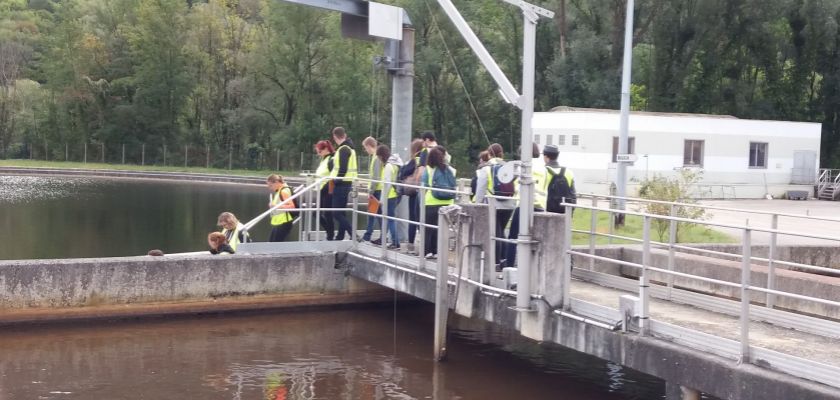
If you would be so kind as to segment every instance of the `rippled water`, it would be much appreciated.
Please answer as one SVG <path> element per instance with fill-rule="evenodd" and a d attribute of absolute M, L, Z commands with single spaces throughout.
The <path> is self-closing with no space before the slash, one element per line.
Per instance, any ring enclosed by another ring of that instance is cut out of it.
<path fill-rule="evenodd" d="M 151 249 L 161 249 L 169 253 L 202 250 L 206 248 L 206 235 L 216 228 L 216 218 L 222 211 L 231 211 L 246 222 L 267 208 L 267 189 L 253 186 L 216 183 L 203 183 L 150 180 L 117 180 L 101 178 L 12 176 L 0 176 L 0 244 L 0 259 L 65 258 L 140 255 Z M 265 223 L 252 230 L 256 239 L 266 240 L 269 226 Z"/>
<path fill-rule="evenodd" d="M 663 383 L 558 347 L 538 345 L 525 340 L 514 340 L 503 346 L 494 343 L 509 342 L 505 334 L 485 329 L 473 321 L 450 334 L 448 361 L 439 364 L 432 360 L 433 308 L 426 306 L 400 307 L 396 313 L 390 308 L 269 314 L 232 317 L 212 317 L 175 321 L 146 321 L 142 323 L 114 323 L 90 327 L 75 326 L 4 329 L 0 336 L 0 399 L 449 399 L 561 399 L 568 400 L 659 399 L 664 391 Z"/>

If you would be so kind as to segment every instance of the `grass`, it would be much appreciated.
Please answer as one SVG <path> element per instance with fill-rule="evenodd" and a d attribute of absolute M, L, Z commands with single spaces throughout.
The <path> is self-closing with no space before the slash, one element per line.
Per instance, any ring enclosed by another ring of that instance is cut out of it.
<path fill-rule="evenodd" d="M 687 226 L 683 225 L 679 228 L 677 242 L 682 243 L 733 243 L 737 242 L 734 238 L 728 235 L 708 228 L 702 225 L 695 225 Z M 625 236 L 638 239 L 643 238 L 643 217 L 628 215 L 625 220 L 625 226 L 617 229 L 613 233 L 614 235 Z M 577 230 L 590 231 L 591 219 L 590 210 L 579 209 L 575 212 L 573 218 L 573 229 Z M 605 234 L 609 234 L 609 214 L 605 212 L 596 212 L 597 221 L 595 232 Z M 668 242 L 669 238 L 668 228 L 661 239 L 655 225 L 652 221 L 650 234 L 652 241 Z M 589 244 L 589 234 L 573 233 L 573 245 Z M 609 238 L 602 236 L 596 236 L 596 244 L 609 244 Z M 638 243 L 629 240 L 612 239 L 612 244 L 625 244 Z"/>
<path fill-rule="evenodd" d="M 130 171 L 174 172 L 202 173 L 224 175 L 264 177 L 273 173 L 279 173 L 285 176 L 297 176 L 298 172 L 265 170 L 225 169 L 197 167 L 169 166 L 147 165 L 143 166 L 130 164 L 116 164 L 94 163 L 70 162 L 25 160 L 18 160 L 0 160 L 0 167 L 52 168 L 75 169 L 113 170 Z"/>

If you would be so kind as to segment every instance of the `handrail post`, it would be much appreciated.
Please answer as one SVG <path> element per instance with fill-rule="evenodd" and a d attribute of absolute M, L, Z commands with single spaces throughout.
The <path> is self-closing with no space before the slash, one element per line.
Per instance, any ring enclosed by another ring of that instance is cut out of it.
<path fill-rule="evenodd" d="M 675 244 L 677 240 L 677 232 L 678 226 L 677 221 L 673 219 L 677 216 L 675 204 L 670 204 L 670 215 L 671 219 L 669 222 L 669 242 L 668 265 L 667 267 L 669 272 L 673 272 L 675 265 Z M 672 297 L 672 293 L 674 284 L 674 277 L 672 274 L 668 274 L 667 281 L 667 293 L 669 301 Z"/>
<path fill-rule="evenodd" d="M 489 218 L 490 240 L 490 244 L 488 254 L 486 255 L 488 268 L 492 268 L 491 271 L 495 271 L 495 268 L 499 260 L 496 260 L 496 249 L 498 245 L 497 241 L 495 240 L 496 236 L 496 208 L 495 199 L 491 196 L 487 196 L 487 203 L 489 207 L 488 220 Z"/>
<path fill-rule="evenodd" d="M 767 289 L 774 290 L 775 288 L 775 272 L 774 257 L 776 257 L 777 233 L 771 231 L 768 258 Z M 767 292 L 766 297 L 766 307 L 770 308 L 774 308 L 775 300 L 775 295 Z M 778 229 L 778 214 L 773 214 L 772 217 L 771 228 L 774 230 Z"/>
<path fill-rule="evenodd" d="M 320 241 L 321 207 L 322 207 L 321 201 L 321 197 L 320 192 L 321 188 L 316 186 L 315 191 L 316 189 L 315 201 L 316 205 L 315 214 L 315 230 L 314 228 L 315 236 L 315 241 Z M 319 183 L 322 180 L 318 179 Z M 328 216 L 331 214 L 327 214 Z"/>
<path fill-rule="evenodd" d="M 307 190 L 314 182 L 313 176 L 307 173 L 306 177 L 304 190 L 306 190 L 305 200 L 299 203 L 305 204 L 305 211 L 300 213 L 302 219 L 301 232 L 301 241 L 310 241 L 311 224 L 312 216 L 311 212 L 312 208 L 312 190 Z"/>
<path fill-rule="evenodd" d="M 741 293 L 740 333 L 741 351 L 739 363 L 750 363 L 749 325 L 749 315 L 750 297 L 749 292 L 750 284 L 751 262 L 751 230 L 747 227 L 743 232 L 742 255 Z"/>
<path fill-rule="evenodd" d="M 572 256 L 569 252 L 571 249 L 572 237 L 572 206 L 565 206 L 564 221 L 565 219 L 564 228 L 563 259 L 562 286 L 562 306 L 564 310 L 569 311 L 571 307 L 570 300 L 571 281 L 572 269 Z"/>
<path fill-rule="evenodd" d="M 425 194 L 427 189 L 425 187 L 421 187 L 418 192 L 419 208 L 419 221 L 422 225 L 418 225 L 419 241 L 418 245 L 419 249 L 415 249 L 419 255 L 418 270 L 424 270 L 426 262 L 425 255 L 426 227 L 424 226 L 426 222 Z"/>
<path fill-rule="evenodd" d="M 357 227 L 358 223 L 357 219 L 358 215 L 357 213 L 358 207 L 358 194 L 356 181 L 354 180 L 351 184 L 351 195 L 353 199 L 352 203 L 353 207 L 351 211 L 351 229 L 352 231 L 350 237 L 353 242 L 353 246 L 355 247 L 357 240 L 358 233 L 357 232 Z M 346 208 L 346 205 L 343 205 L 343 208 Z M 340 212 L 346 212 L 344 211 L 337 211 Z"/>
<path fill-rule="evenodd" d="M 641 310 L 639 318 L 640 334 L 646 336 L 649 330 L 649 278 L 647 268 L 650 264 L 650 231 L 651 217 L 645 214 L 643 226 L 643 245 L 642 268 L 641 275 L 639 279 L 639 296 L 641 303 Z"/>
<path fill-rule="evenodd" d="M 380 193 L 380 206 L 381 216 L 380 220 L 381 224 L 380 239 L 380 243 L 382 251 L 384 257 L 387 253 L 387 235 L 388 231 L 387 228 L 389 220 L 388 217 L 388 199 L 391 185 L 384 181 L 382 190 Z"/>
<path fill-rule="evenodd" d="M 435 360 L 440 361 L 446 357 L 446 327 L 449 307 L 448 296 L 448 277 L 449 273 L 448 256 L 449 226 L 445 216 L 440 209 L 437 216 L 438 224 L 437 246 L 439 250 L 437 261 L 435 305 L 435 333 L 434 340 Z"/>
<path fill-rule="evenodd" d="M 596 241 L 595 236 L 597 225 L 597 211 L 596 211 L 598 200 L 597 202 L 597 197 L 593 196 L 592 199 L 592 210 L 590 210 L 591 217 L 590 220 L 589 249 L 589 255 L 595 255 L 595 243 Z M 595 259 L 590 257 L 589 262 L 589 270 L 592 271 L 594 270 Z"/>

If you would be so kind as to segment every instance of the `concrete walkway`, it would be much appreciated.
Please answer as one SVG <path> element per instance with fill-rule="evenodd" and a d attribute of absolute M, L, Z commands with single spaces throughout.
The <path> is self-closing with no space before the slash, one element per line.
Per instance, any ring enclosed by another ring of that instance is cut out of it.
<path fill-rule="evenodd" d="M 783 216 L 779 217 L 778 228 L 782 230 L 840 238 L 840 202 L 813 200 L 802 201 L 782 200 L 704 200 L 699 204 L 707 206 L 741 209 L 746 211 L 741 212 L 722 210 L 709 210 L 710 216 L 709 221 L 713 222 L 738 225 L 745 225 L 749 220 L 749 225 L 758 228 L 771 228 L 772 216 L 764 213 L 779 213 L 800 215 L 806 218 L 798 218 Z M 778 235 L 776 243 L 784 245 L 819 245 L 840 246 L 840 241 L 830 241 L 799 236 Z M 754 232 L 752 236 L 752 244 L 770 244 L 770 233 Z M 740 229 L 718 228 L 713 229 L 732 235 L 740 242 L 742 233 Z M 807 216 L 834 218 L 837 222 L 816 220 L 807 218 Z"/>

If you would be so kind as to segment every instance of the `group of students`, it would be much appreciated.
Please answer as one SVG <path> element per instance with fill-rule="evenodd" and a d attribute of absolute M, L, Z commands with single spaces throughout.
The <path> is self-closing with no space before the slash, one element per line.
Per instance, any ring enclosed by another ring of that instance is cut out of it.
<path fill-rule="evenodd" d="M 516 240 L 519 234 L 519 217 L 521 204 L 514 197 L 518 189 L 518 181 L 514 180 L 500 179 L 500 173 L 506 162 L 503 147 L 497 143 L 492 143 L 486 151 L 480 153 L 477 171 L 472 183 L 472 198 L 475 203 L 488 203 L 494 200 L 495 212 L 495 237 L 506 238 L 505 230 L 508 229 L 507 239 Z M 559 148 L 554 145 L 546 145 L 541 154 L 537 145 L 533 143 L 531 164 L 534 187 L 533 210 L 560 213 L 566 212 L 563 203 L 576 203 L 576 193 L 572 171 L 558 164 Z M 496 270 L 500 271 L 506 267 L 511 267 L 515 265 L 517 247 L 516 244 L 497 241 L 494 251 L 497 261 Z"/>
<path fill-rule="evenodd" d="M 383 200 L 387 205 L 387 217 L 394 217 L 398 203 L 406 196 L 408 203 L 409 218 L 408 235 L 409 253 L 421 254 L 429 259 L 437 258 L 437 233 L 438 213 L 440 208 L 454 203 L 457 171 L 450 165 L 451 157 L 443 146 L 438 145 L 434 132 L 424 132 L 421 137 L 412 141 L 410 148 L 410 158 L 405 162 L 386 145 L 378 143 L 373 137 L 367 137 L 362 143 L 363 149 L 370 157 L 368 168 L 369 217 L 365 231 L 360 240 L 380 244 L 386 238 L 372 239 L 374 228 L 381 225 L 381 220 L 373 215 L 381 214 Z M 346 236 L 352 238 L 352 226 L 345 211 L 354 180 L 358 177 L 358 161 L 354 143 L 343 127 L 335 127 L 331 133 L 333 141 L 321 140 L 315 144 L 314 150 L 320 158 L 315 174 L 319 182 L 319 202 L 322 208 L 332 209 L 320 213 L 320 225 L 325 231 L 327 240 L 344 240 Z M 472 182 L 472 201 L 476 203 L 494 202 L 496 211 L 495 237 L 514 240 L 518 238 L 520 205 L 515 196 L 518 191 L 518 181 L 499 178 L 506 161 L 503 146 L 493 142 L 479 157 L 479 164 Z M 533 210 L 564 213 L 563 203 L 573 203 L 576 198 L 573 173 L 558 164 L 559 147 L 547 144 L 541 153 L 534 143 L 531 163 L 535 187 Z M 272 227 L 269 242 L 285 241 L 292 228 L 296 203 L 288 200 L 294 193 L 280 175 L 270 175 L 266 181 L 270 194 L 271 223 Z M 223 229 L 207 236 L 213 254 L 234 253 L 239 243 L 250 241 L 242 225 L 232 213 L 226 212 L 219 215 L 218 222 Z M 498 241 L 495 250 L 498 270 L 515 264 L 517 246 Z M 419 187 L 426 188 L 423 201 L 425 208 L 425 243 L 421 253 L 417 252 L 414 247 L 420 216 Z M 400 239 L 394 218 L 388 218 L 389 249 L 400 249 Z"/>

